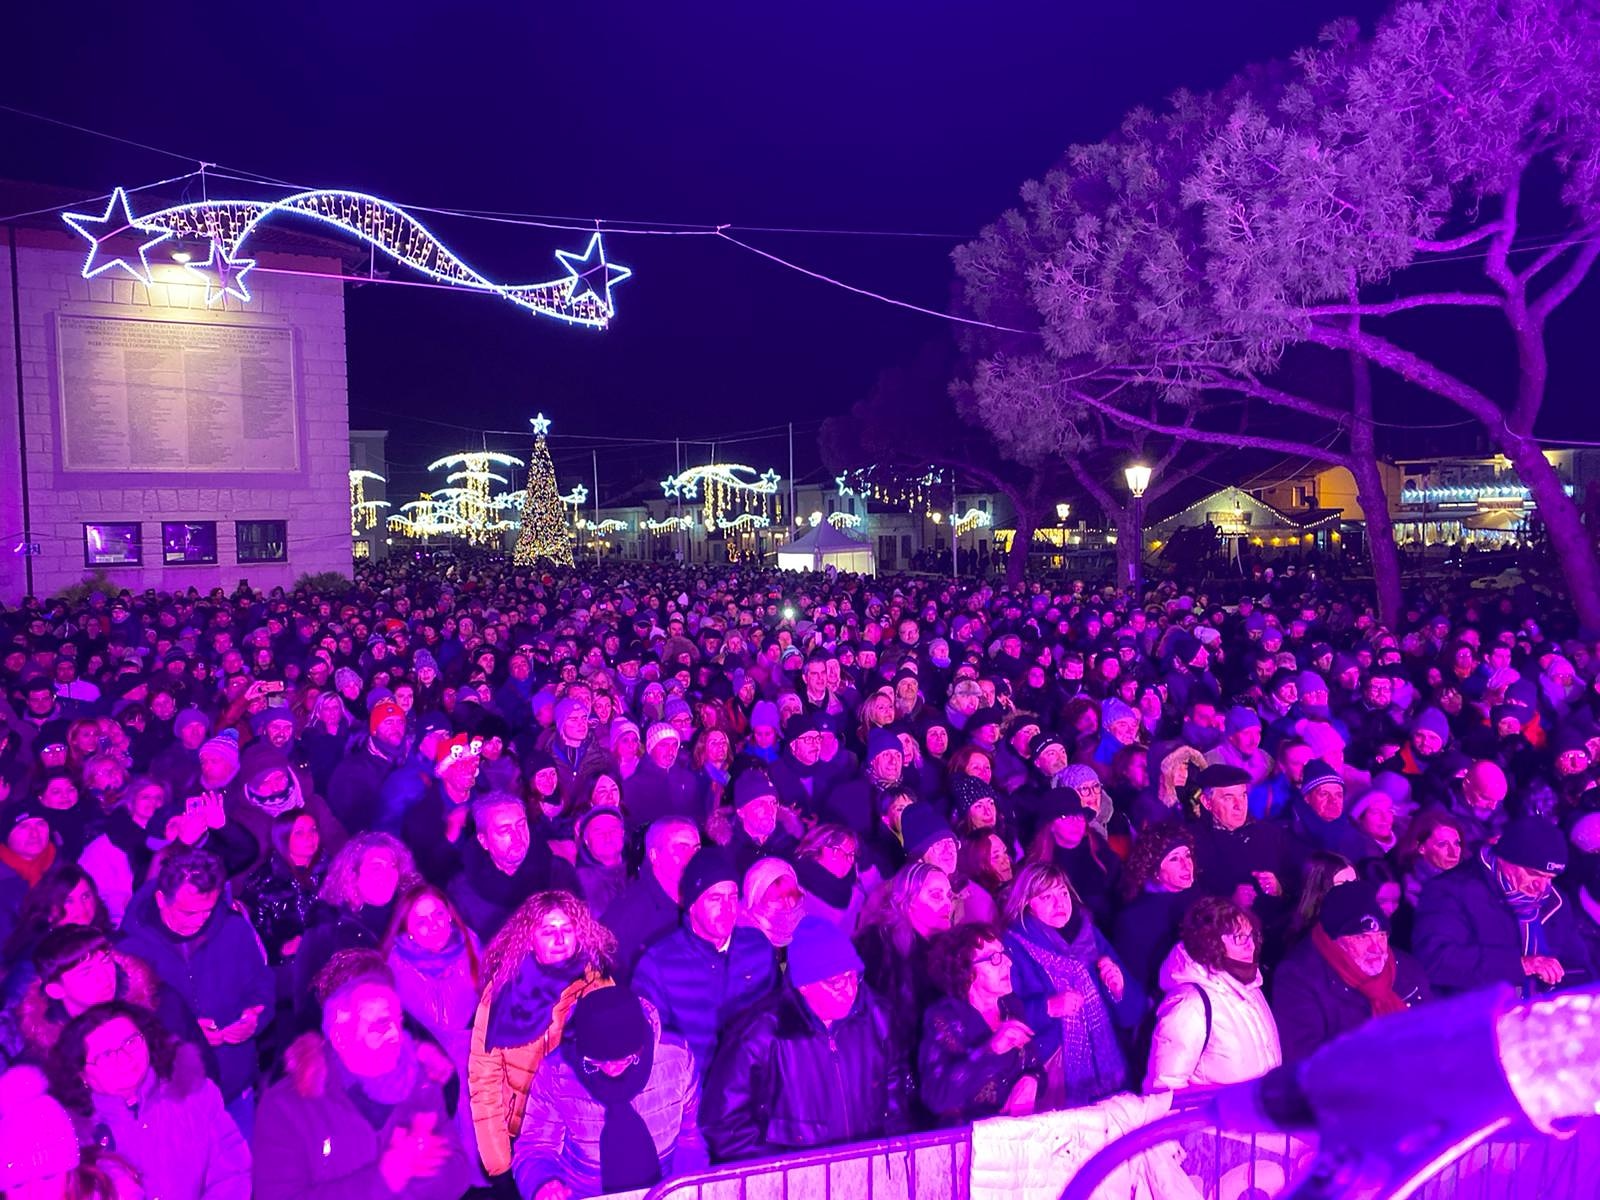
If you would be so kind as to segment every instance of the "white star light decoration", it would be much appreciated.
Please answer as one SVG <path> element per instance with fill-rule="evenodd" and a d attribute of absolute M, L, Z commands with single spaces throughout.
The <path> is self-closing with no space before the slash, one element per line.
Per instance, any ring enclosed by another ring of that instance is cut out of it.
<path fill-rule="evenodd" d="M 536 436 L 543 437 L 547 435 L 552 424 L 551 420 L 545 417 L 542 412 L 529 420 Z"/>
<path fill-rule="evenodd" d="M 612 288 L 632 276 L 632 270 L 608 261 L 600 232 L 591 235 L 584 252 L 555 251 L 564 276 L 528 284 L 502 284 L 471 268 L 405 209 L 365 193 L 321 189 L 302 192 L 274 200 L 208 200 L 184 203 L 134 217 L 126 189 L 115 188 L 103 214 L 66 213 L 62 219 L 90 245 L 81 274 L 88 279 L 118 268 L 147 287 L 152 281 L 149 251 L 172 238 L 211 243 L 206 262 L 185 265 L 206 282 L 207 305 L 230 295 L 247 302 L 251 293 L 242 280 L 257 261 L 244 256 L 247 242 L 262 222 L 280 213 L 311 219 L 356 237 L 427 277 L 465 289 L 492 293 L 533 313 L 603 330 L 614 316 Z M 136 251 L 111 249 L 112 240 L 132 234 L 141 238 Z"/>
<path fill-rule="evenodd" d="M 211 240 L 208 258 L 202 263 L 191 262 L 183 264 L 186 270 L 203 279 L 206 287 L 205 301 L 208 306 L 225 297 L 231 295 L 243 302 L 250 302 L 251 295 L 244 281 L 246 274 L 256 266 L 256 259 L 231 258 L 224 247 L 217 240 Z"/>
<path fill-rule="evenodd" d="M 600 234 L 596 232 L 581 256 L 573 252 L 561 250 L 555 252 L 558 259 L 571 275 L 570 294 L 574 301 L 587 295 L 594 295 L 607 311 L 611 311 L 611 287 L 630 278 L 632 269 L 607 262 Z"/>
<path fill-rule="evenodd" d="M 63 214 L 64 222 L 88 240 L 90 247 L 82 272 L 83 278 L 94 278 L 105 272 L 119 267 L 134 279 L 147 285 L 151 283 L 151 272 L 148 256 L 150 250 L 173 236 L 172 231 L 151 225 L 141 224 L 133 217 L 126 191 L 120 186 L 113 191 L 104 213 L 98 217 L 86 214 L 70 213 Z M 106 250 L 106 243 L 124 233 L 138 234 L 144 238 L 138 248 L 138 266 L 134 265 L 127 254 L 115 253 Z"/>

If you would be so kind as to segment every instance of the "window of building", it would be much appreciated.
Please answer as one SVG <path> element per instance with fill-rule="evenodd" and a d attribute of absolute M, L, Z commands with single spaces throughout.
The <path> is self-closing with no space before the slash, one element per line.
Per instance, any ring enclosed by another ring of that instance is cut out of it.
<path fill-rule="evenodd" d="M 161 529 L 163 565 L 205 565 L 218 563 L 217 534 L 217 523 L 213 521 L 178 522 L 162 522 Z"/>
<path fill-rule="evenodd" d="M 237 563 L 267 563 L 287 561 L 287 522 L 279 520 L 236 521 Z"/>
<path fill-rule="evenodd" d="M 121 523 L 84 523 L 84 562 L 86 566 L 142 566 L 142 542 L 141 525 L 137 522 Z"/>

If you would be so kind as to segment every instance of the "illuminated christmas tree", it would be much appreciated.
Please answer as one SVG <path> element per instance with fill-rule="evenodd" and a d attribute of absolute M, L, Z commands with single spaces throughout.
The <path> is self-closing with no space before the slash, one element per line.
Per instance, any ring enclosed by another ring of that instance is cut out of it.
<path fill-rule="evenodd" d="M 556 484 L 554 467 L 548 448 L 546 438 L 551 422 L 541 413 L 531 420 L 535 435 L 534 447 L 530 457 L 527 487 L 522 508 L 522 523 L 514 553 L 514 562 L 519 565 L 536 565 L 542 563 L 570 567 L 574 565 L 568 527 Z"/>

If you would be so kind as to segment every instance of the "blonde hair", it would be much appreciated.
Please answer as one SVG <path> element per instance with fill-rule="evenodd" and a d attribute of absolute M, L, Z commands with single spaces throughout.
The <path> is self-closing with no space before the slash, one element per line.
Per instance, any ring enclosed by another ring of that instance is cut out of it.
<path fill-rule="evenodd" d="M 1075 911 L 1082 911 L 1082 904 L 1066 872 L 1049 861 L 1029 861 L 1019 869 L 1006 895 L 1003 911 L 1005 923 L 1009 926 L 1021 921 L 1028 913 L 1028 906 L 1040 896 L 1058 887 L 1063 888 L 1071 898 Z"/>
<path fill-rule="evenodd" d="M 484 954 L 485 999 L 492 999 L 519 970 L 522 964 L 534 951 L 534 934 L 545 918 L 556 912 L 564 914 L 574 925 L 578 955 L 590 965 L 604 967 L 611 962 L 617 947 L 615 935 L 596 920 L 584 900 L 567 891 L 551 890 L 534 894 L 513 913 L 492 940 Z"/>
<path fill-rule="evenodd" d="M 357 884 L 360 868 L 367 855 L 378 850 L 386 850 L 394 856 L 399 877 L 396 892 L 397 897 L 416 886 L 420 879 L 412 853 L 404 843 L 387 833 L 365 832 L 352 837 L 331 860 L 318 898 L 345 911 L 354 912 L 363 908 Z"/>

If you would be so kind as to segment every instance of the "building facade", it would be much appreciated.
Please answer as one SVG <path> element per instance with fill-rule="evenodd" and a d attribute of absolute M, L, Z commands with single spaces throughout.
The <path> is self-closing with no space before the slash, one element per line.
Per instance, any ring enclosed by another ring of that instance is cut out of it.
<path fill-rule="evenodd" d="M 160 249 L 150 255 L 153 283 L 147 286 L 117 271 L 86 279 L 83 242 L 69 231 L 11 225 L 0 238 L 0 451 L 6 458 L 0 470 L 0 597 L 10 603 L 29 593 L 43 597 L 102 572 L 110 587 L 160 590 L 230 588 L 243 578 L 255 586 L 288 586 L 306 572 L 352 571 L 347 503 L 349 447 L 343 290 L 334 278 L 342 269 L 338 259 L 260 253 L 246 302 L 230 296 L 208 308 L 207 285 Z"/>

